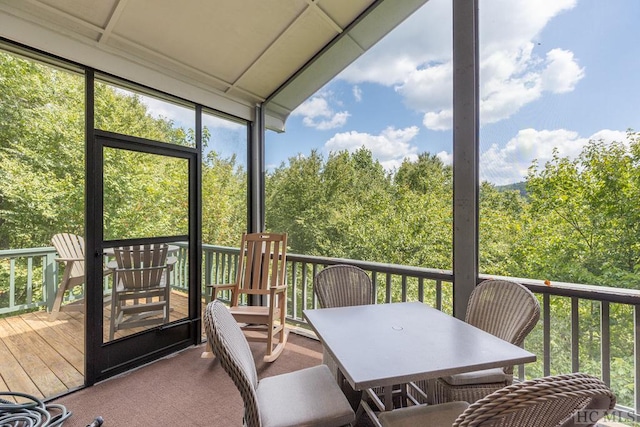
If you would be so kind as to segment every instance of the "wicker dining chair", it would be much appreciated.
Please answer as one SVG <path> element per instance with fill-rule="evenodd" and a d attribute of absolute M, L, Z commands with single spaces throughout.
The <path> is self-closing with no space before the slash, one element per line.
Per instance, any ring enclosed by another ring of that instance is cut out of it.
<path fill-rule="evenodd" d="M 530 380 L 510 385 L 498 390 L 470 405 L 465 402 L 449 402 L 445 404 L 413 406 L 383 413 L 378 417 L 382 427 L 410 427 L 414 426 L 439 427 L 587 427 L 596 425 L 597 421 L 614 408 L 616 401 L 615 394 L 598 378 L 582 373 L 552 376 Z"/>
<path fill-rule="evenodd" d="M 217 299 L 207 305 L 204 317 L 206 333 L 215 355 L 238 389 L 244 402 L 244 427 L 291 426 L 335 426 L 350 425 L 355 422 L 355 414 L 327 367 L 323 364 L 292 372 L 264 378 L 259 381 L 252 353 L 247 340 L 240 327 L 226 306 Z"/>
<path fill-rule="evenodd" d="M 349 265 L 334 265 L 323 268 L 313 279 L 314 291 L 322 308 L 330 308 L 374 304 L 373 286 L 370 278 L 365 271 L 358 267 Z M 323 346 L 323 363 L 327 365 L 336 379 L 338 379 L 338 368 L 336 363 Z M 362 393 L 351 389 L 344 382 L 341 386 L 354 406 L 359 404 Z"/>
<path fill-rule="evenodd" d="M 373 288 L 371 280 L 365 271 L 358 267 L 349 265 L 335 265 L 326 267 L 314 276 L 314 289 L 321 307 L 325 308 L 329 308 L 370 304 L 374 304 L 373 292 Z"/>
<path fill-rule="evenodd" d="M 470 324 L 479 328 L 515 345 L 522 346 L 525 338 L 538 322 L 540 315 L 540 307 L 537 299 L 532 292 L 522 285 L 511 281 L 490 279 L 484 281 L 477 286 L 472 293 L 468 303 L 465 321 Z M 453 375 L 431 380 L 427 382 L 428 393 L 436 404 L 455 401 L 473 402 L 513 382 L 513 366 L 502 367 Z"/>

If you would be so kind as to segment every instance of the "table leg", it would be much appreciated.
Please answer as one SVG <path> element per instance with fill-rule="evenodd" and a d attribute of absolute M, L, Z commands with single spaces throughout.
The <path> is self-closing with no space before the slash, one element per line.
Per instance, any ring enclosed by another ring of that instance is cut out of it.
<path fill-rule="evenodd" d="M 346 393 L 345 380 L 344 374 L 342 373 L 341 369 L 338 368 L 337 371 L 337 381 L 343 393 Z"/>
<path fill-rule="evenodd" d="M 384 386 L 383 389 L 385 411 L 390 411 L 394 409 L 393 398 L 393 386 Z"/>
<path fill-rule="evenodd" d="M 380 422 L 376 414 L 367 402 L 365 398 L 361 401 L 361 407 L 369 417 L 371 421 L 375 427 L 382 427 Z M 363 393 L 364 396 L 368 395 L 366 394 L 368 393 Z"/>

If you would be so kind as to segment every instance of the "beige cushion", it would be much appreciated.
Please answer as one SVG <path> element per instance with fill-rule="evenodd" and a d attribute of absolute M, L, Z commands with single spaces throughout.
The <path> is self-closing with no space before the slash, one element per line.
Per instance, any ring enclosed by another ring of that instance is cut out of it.
<path fill-rule="evenodd" d="M 505 374 L 502 368 L 494 368 L 483 370 L 463 373 L 442 377 L 442 379 L 452 386 L 460 386 L 478 384 L 487 384 L 505 382 L 511 379 L 511 375 Z"/>
<path fill-rule="evenodd" d="M 260 380 L 256 392 L 263 427 L 277 427 L 308 425 L 321 426 L 328 426 L 347 425 L 355 421 L 355 414 L 346 398 L 338 386 L 334 377 L 325 364 Z"/>
<path fill-rule="evenodd" d="M 383 427 L 451 427 L 456 418 L 470 405 L 466 402 L 449 402 L 444 404 L 432 405 L 417 405 L 385 412 L 379 414 L 379 420 Z"/>

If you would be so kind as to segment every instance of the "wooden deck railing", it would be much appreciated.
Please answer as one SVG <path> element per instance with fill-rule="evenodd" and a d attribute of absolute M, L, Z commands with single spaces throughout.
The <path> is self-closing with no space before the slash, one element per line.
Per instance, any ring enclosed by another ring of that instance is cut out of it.
<path fill-rule="evenodd" d="M 541 319 L 524 346 L 539 355 L 537 363 L 519 367 L 518 375 L 523 378 L 553 374 L 563 370 L 588 372 L 599 376 L 618 393 L 619 408 L 634 414 L 640 407 L 640 292 L 635 290 L 566 283 L 549 283 L 539 280 L 482 275 L 481 280 L 492 277 L 512 280 L 525 285 L 539 297 L 542 310 Z M 287 318 L 293 325 L 307 326 L 302 314 L 303 309 L 318 307 L 313 291 L 313 278 L 318 271 L 328 265 L 345 264 L 358 266 L 370 274 L 374 285 L 377 302 L 422 301 L 448 313 L 452 313 L 453 299 L 453 276 L 451 271 L 334 258 L 287 254 L 287 282 L 290 286 Z M 55 261 L 55 250 L 51 247 L 0 251 L 0 315 L 46 306 L 52 300 L 61 269 Z M 203 283 L 228 283 L 234 280 L 239 248 L 203 245 Z M 180 245 L 179 262 L 173 272 L 172 284 L 175 288 L 187 289 L 188 267 L 186 260 L 186 247 Z M 104 288 L 109 289 L 108 278 Z"/>

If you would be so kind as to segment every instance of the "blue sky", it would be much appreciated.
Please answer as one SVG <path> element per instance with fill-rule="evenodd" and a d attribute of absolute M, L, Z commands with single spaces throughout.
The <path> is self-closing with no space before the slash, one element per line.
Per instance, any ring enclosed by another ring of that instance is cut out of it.
<path fill-rule="evenodd" d="M 481 179 L 500 185 L 523 180 L 533 159 L 542 164 L 550 158 L 555 146 L 563 156 L 575 157 L 590 138 L 624 141 L 626 129 L 640 130 L 640 57 L 639 53 L 640 27 L 636 22 L 640 14 L 640 2 L 636 0 L 485 0 L 480 2 L 481 152 Z M 450 165 L 452 147 L 451 116 L 451 0 L 431 0 L 292 113 L 283 133 L 267 132 L 266 162 L 269 169 L 294 156 L 307 154 L 314 148 L 326 156 L 332 151 L 346 150 L 353 151 L 365 145 L 389 171 L 422 152 L 434 153 Z"/>

